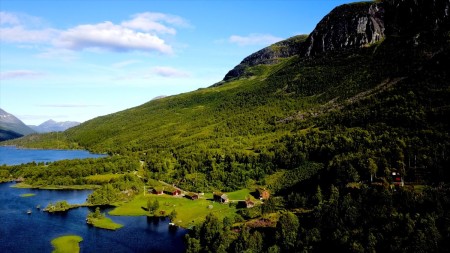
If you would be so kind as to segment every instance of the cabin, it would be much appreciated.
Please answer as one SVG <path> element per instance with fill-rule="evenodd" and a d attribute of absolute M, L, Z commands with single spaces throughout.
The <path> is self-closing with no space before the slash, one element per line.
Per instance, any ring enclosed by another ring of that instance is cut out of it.
<path fill-rule="evenodd" d="M 195 193 L 190 192 L 186 194 L 185 197 L 192 200 L 197 200 L 199 197 L 199 195 Z"/>
<path fill-rule="evenodd" d="M 181 190 L 177 189 L 176 189 L 174 190 L 173 190 L 171 194 L 173 195 L 171 196 L 180 196 L 182 194 Z"/>
<path fill-rule="evenodd" d="M 261 200 L 267 200 L 270 196 L 270 194 L 268 190 L 264 188 L 260 188 L 256 191 L 258 191 L 260 201 Z"/>
<path fill-rule="evenodd" d="M 18 183 L 24 182 L 26 180 L 22 177 L 17 177 L 19 178 L 15 179 L 15 182 Z"/>
<path fill-rule="evenodd" d="M 182 195 L 182 194 L 181 190 L 173 186 L 168 186 L 164 187 L 164 193 L 170 195 L 174 196 L 178 196 Z"/>
<path fill-rule="evenodd" d="M 251 208 L 255 206 L 255 203 L 249 199 L 248 198 L 245 202 L 246 208 Z"/>
<path fill-rule="evenodd" d="M 162 195 L 164 192 L 164 188 L 162 187 L 156 187 L 153 189 L 153 193 L 157 195 Z"/>
<path fill-rule="evenodd" d="M 229 203 L 229 200 L 227 195 L 221 192 L 214 192 L 213 195 L 214 200 L 220 203 L 224 204 Z"/>

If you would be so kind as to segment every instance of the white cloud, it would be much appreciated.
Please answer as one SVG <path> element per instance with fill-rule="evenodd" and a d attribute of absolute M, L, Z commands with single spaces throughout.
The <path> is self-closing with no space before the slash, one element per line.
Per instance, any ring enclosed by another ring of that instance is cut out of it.
<path fill-rule="evenodd" d="M 277 42 L 283 40 L 283 38 L 276 37 L 272 35 L 266 34 L 251 34 L 247 36 L 232 35 L 229 38 L 228 42 L 238 44 L 239 46 L 256 45 L 269 45 Z"/>
<path fill-rule="evenodd" d="M 0 36 L 0 41 L 14 43 L 41 43 L 50 42 L 52 38 L 54 38 L 58 34 L 57 30 L 52 29 L 32 30 L 26 28 L 21 26 L 15 26 L 13 27 L 1 27 L 0 30 L 1 38 Z"/>
<path fill-rule="evenodd" d="M 91 48 L 103 49 L 120 52 L 123 51 L 137 50 L 144 51 L 155 51 L 166 54 L 171 54 L 173 51 L 171 46 L 167 45 L 164 40 L 160 39 L 158 36 L 147 33 L 138 32 L 109 22 L 104 22 L 99 24 L 89 25 L 81 25 L 63 32 L 61 34 L 59 38 L 55 41 L 55 45 L 58 47 L 74 50 L 79 50 Z"/>
<path fill-rule="evenodd" d="M 182 70 L 177 69 L 172 67 L 162 66 L 157 66 L 159 67 L 154 67 L 152 70 L 153 73 L 163 77 L 174 77 L 178 78 L 183 77 L 189 77 L 190 75 L 189 73 Z"/>
<path fill-rule="evenodd" d="M 0 41 L 4 42 L 13 43 L 49 43 L 59 32 L 55 29 L 42 27 L 44 22 L 40 18 L 31 16 L 24 14 L 19 14 L 7 12 L 0 12 Z"/>
<path fill-rule="evenodd" d="M 121 25 L 124 27 L 148 32 L 152 32 L 151 31 L 163 34 L 176 34 L 176 30 L 172 27 L 167 26 L 166 24 L 180 26 L 188 26 L 188 22 L 180 17 L 161 13 L 145 12 L 147 13 L 140 13 L 133 16 L 132 20 L 122 22 Z"/>
<path fill-rule="evenodd" d="M 0 12 L 1 24 L 0 22 L 1 41 L 8 43 L 27 43 L 31 44 L 36 43 L 46 44 L 50 46 L 54 49 L 65 49 L 74 51 L 87 49 L 92 51 L 99 50 L 104 50 L 120 52 L 135 51 L 158 52 L 164 54 L 173 54 L 172 46 L 167 43 L 160 35 L 168 34 L 171 35 L 176 35 L 176 26 L 189 26 L 188 22 L 180 17 L 161 13 L 155 13 L 147 12 L 134 15 L 131 19 L 116 23 L 109 21 L 93 24 L 84 24 L 76 26 L 66 30 L 59 30 L 48 27 L 43 27 L 43 22 L 38 18 L 22 14 L 18 14 L 7 12 Z"/>
<path fill-rule="evenodd" d="M 43 73 L 30 70 L 16 70 L 12 71 L 0 72 L 0 80 L 21 79 L 24 78 L 32 79 L 40 76 L 44 74 Z"/>
<path fill-rule="evenodd" d="M 16 25 L 20 24 L 19 18 L 14 14 L 7 12 L 2 12 L 4 11 L 0 12 L 0 25 L 6 25 L 4 24 L 12 25 Z"/>

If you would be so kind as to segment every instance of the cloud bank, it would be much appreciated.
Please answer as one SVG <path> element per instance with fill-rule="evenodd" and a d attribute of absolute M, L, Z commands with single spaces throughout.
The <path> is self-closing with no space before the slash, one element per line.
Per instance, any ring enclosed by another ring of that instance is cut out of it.
<path fill-rule="evenodd" d="M 32 20 L 39 20 L 39 18 L 7 12 L 0 12 L 0 31 L 1 35 L 0 42 L 8 43 L 47 44 L 55 49 L 63 49 L 75 51 L 80 51 L 88 49 L 97 49 L 118 52 L 136 51 L 155 52 L 163 54 L 173 54 L 173 48 L 163 38 L 163 36 L 172 36 L 176 34 L 176 27 L 186 27 L 190 24 L 181 17 L 160 13 L 147 12 L 135 14 L 129 20 L 125 20 L 117 24 L 110 21 L 106 21 L 93 24 L 81 24 L 65 30 L 60 30 L 49 27 L 36 27 L 36 23 Z"/>

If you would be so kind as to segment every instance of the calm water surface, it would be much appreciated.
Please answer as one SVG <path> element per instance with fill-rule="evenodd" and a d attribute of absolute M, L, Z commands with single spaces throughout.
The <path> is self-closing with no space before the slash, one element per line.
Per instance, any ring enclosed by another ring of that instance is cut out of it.
<path fill-rule="evenodd" d="M 35 161 L 36 163 L 43 162 L 50 162 L 67 159 L 74 159 L 93 158 L 102 157 L 106 155 L 94 154 L 90 153 L 84 150 L 49 150 L 27 149 L 19 149 L 15 147 L 11 146 L 0 146 L 0 165 L 4 164 L 11 165 L 16 165 Z"/>
<path fill-rule="evenodd" d="M 183 229 L 169 229 L 168 220 L 148 218 L 144 216 L 135 217 L 117 216 L 108 216 L 114 221 L 125 226 L 115 231 L 100 229 L 86 225 L 85 220 L 89 209 L 85 207 L 71 210 L 62 214 L 50 214 L 37 209 L 36 206 L 46 207 L 49 203 L 65 200 L 72 204 L 83 203 L 91 192 L 90 190 L 82 190 L 74 191 L 23 189 L 10 188 L 15 183 L 2 183 L 0 187 L 0 253 L 19 252 L 52 252 L 51 240 L 60 236 L 73 234 L 81 236 L 83 240 L 80 244 L 81 252 L 105 252 L 109 253 L 120 252 L 184 252 L 183 238 L 187 231 Z M 87 152 L 73 151 L 23 150 L 7 147 L 0 147 L 0 164 L 17 164 L 35 161 L 41 161 L 45 162 L 65 159 L 84 158 L 88 155 L 92 155 Z M 25 193 L 35 193 L 34 197 L 20 197 Z M 28 209 L 32 209 L 32 214 L 27 214 Z M 107 212 L 109 208 L 102 211 Z"/>

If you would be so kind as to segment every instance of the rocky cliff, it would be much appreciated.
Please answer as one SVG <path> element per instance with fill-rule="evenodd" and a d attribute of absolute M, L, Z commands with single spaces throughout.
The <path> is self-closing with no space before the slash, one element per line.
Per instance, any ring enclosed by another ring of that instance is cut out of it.
<path fill-rule="evenodd" d="M 259 51 L 247 57 L 238 65 L 226 74 L 223 81 L 227 81 L 236 78 L 246 76 L 245 72 L 246 68 L 261 64 L 272 64 L 277 63 L 279 59 L 289 57 L 296 55 L 305 56 L 311 56 L 328 51 L 346 48 L 351 48 L 364 46 L 381 40 L 384 36 L 384 10 L 381 3 L 363 2 L 362 3 L 348 4 L 343 5 L 336 8 L 321 20 L 314 30 L 308 37 L 304 35 L 296 36 L 274 44 Z"/>
<path fill-rule="evenodd" d="M 384 38 L 385 34 L 384 13 L 383 3 L 363 2 L 361 3 L 346 4 L 337 7 L 322 19 L 310 35 L 305 43 L 301 54 L 307 56 L 311 56 L 329 51 L 350 48 L 356 48 L 368 45 L 376 42 Z"/>
<path fill-rule="evenodd" d="M 417 45 L 421 43 L 440 43 L 444 40 L 450 40 L 450 0 L 378 0 L 380 1 L 361 2 L 341 5 L 334 9 L 319 22 L 314 30 L 308 37 L 298 36 L 277 43 L 261 50 L 249 56 L 233 69 L 227 73 L 222 82 L 215 85 L 219 85 L 226 81 L 247 76 L 245 69 L 260 64 L 272 64 L 277 63 L 279 59 L 297 55 L 301 57 L 310 57 L 331 51 L 364 47 L 389 37 L 395 40 L 411 42 Z"/>

